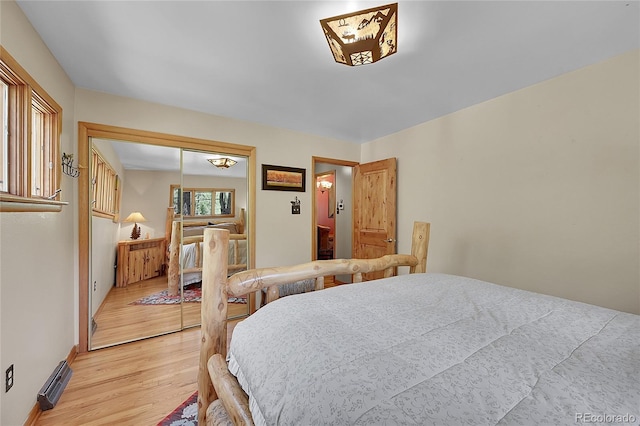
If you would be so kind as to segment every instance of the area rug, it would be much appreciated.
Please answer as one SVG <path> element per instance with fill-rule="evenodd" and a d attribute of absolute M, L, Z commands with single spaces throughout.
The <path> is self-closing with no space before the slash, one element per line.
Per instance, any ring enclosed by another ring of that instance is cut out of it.
<path fill-rule="evenodd" d="M 168 290 L 161 291 L 131 302 L 130 305 L 158 305 L 179 304 L 181 301 L 180 295 L 172 296 L 168 294 Z M 188 288 L 183 291 L 184 297 L 184 301 L 188 303 L 197 303 L 201 302 L 202 292 L 200 287 L 193 288 Z M 248 300 L 244 297 L 229 297 L 228 303 L 246 304 Z"/>
<path fill-rule="evenodd" d="M 198 420 L 197 391 L 186 400 L 171 413 L 158 423 L 158 426 L 198 426 Z"/>

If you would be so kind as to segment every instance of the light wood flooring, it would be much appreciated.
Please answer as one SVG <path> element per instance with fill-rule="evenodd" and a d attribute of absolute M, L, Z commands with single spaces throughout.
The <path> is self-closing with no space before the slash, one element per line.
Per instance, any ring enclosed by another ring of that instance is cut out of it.
<path fill-rule="evenodd" d="M 57 405 L 52 409 L 42 413 L 36 422 L 35 426 L 78 426 L 111 425 L 154 426 L 197 390 L 197 377 L 200 341 L 200 327 L 194 327 L 182 331 L 100 349 L 78 355 L 71 365 L 73 374 Z M 133 318 L 123 313 L 130 308 L 124 306 L 126 300 L 134 300 L 144 295 L 134 295 L 138 290 L 135 285 L 127 287 L 128 291 L 115 291 L 101 309 L 96 336 L 100 330 L 107 334 L 108 315 L 121 316 L 120 336 L 135 335 L 134 329 L 147 329 L 153 321 L 144 326 L 138 324 L 148 320 L 147 316 L 153 316 L 154 311 L 139 311 Z M 229 321 L 227 341 L 230 341 L 232 329 L 241 319 Z M 155 286 L 149 280 L 144 284 L 140 284 L 146 291 Z M 168 306 L 145 306 L 145 308 L 164 308 Z M 338 284 L 328 280 L 328 287 Z M 120 303 L 115 303 L 118 297 L 124 298 Z M 128 299 L 121 294 L 130 294 Z M 161 287 L 166 288 L 166 280 Z M 229 304 L 230 309 L 236 304 Z"/>
<path fill-rule="evenodd" d="M 80 354 L 71 365 L 73 372 L 71 379 L 57 404 L 53 409 L 43 412 L 35 424 L 39 426 L 111 425 L 154 426 L 197 390 L 197 378 L 200 338 L 200 327 L 179 332 Z M 229 335 L 237 321 L 229 323 Z"/>
<path fill-rule="evenodd" d="M 155 336 L 200 324 L 200 303 L 187 303 L 171 305 L 131 305 L 131 302 L 154 293 L 167 289 L 167 276 L 161 276 L 155 278 L 135 283 L 121 288 L 113 287 L 110 291 L 94 317 L 97 327 L 91 338 L 91 348 L 99 348 L 147 337 Z M 229 317 L 234 317 L 248 314 L 248 304 L 230 304 L 228 306 Z"/>

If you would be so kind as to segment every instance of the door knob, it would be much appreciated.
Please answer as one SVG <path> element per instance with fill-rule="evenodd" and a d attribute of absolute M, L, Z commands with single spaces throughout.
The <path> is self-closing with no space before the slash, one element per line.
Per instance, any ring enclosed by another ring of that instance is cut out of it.
<path fill-rule="evenodd" d="M 396 240 L 391 238 L 387 238 L 389 239 L 382 240 L 389 243 L 396 242 Z"/>

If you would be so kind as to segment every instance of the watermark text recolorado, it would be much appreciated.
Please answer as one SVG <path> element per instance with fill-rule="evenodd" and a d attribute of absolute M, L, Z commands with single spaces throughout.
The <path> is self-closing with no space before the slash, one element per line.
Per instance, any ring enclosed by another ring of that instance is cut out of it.
<path fill-rule="evenodd" d="M 628 413 L 624 414 L 606 414 L 584 413 L 575 413 L 575 421 L 578 423 L 636 423 L 636 416 Z"/>

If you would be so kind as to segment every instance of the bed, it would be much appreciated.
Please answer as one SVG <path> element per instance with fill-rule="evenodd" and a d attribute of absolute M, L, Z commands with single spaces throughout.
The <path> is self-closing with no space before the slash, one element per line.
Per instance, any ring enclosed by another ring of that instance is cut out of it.
<path fill-rule="evenodd" d="M 178 295 L 181 282 L 183 286 L 202 282 L 203 240 L 204 229 L 212 228 L 225 229 L 230 232 L 230 239 L 227 262 L 229 272 L 233 273 L 247 269 L 247 238 L 245 230 L 245 209 L 239 209 L 238 219 L 230 221 L 181 221 L 175 216 L 173 208 L 168 208 L 167 213 L 166 235 L 168 283 L 168 291 L 170 295 Z M 181 230 L 182 223 L 182 241 L 180 238 Z"/>
<path fill-rule="evenodd" d="M 210 231 L 211 249 L 205 255 L 202 321 L 203 342 L 200 355 L 199 402 L 201 424 L 219 424 L 225 416 L 236 424 L 339 424 L 343 425 L 400 424 L 505 424 L 640 423 L 640 316 L 453 275 L 426 273 L 426 253 L 422 260 L 413 246 L 411 256 L 394 255 L 395 264 L 413 265 L 410 273 L 362 283 L 356 283 L 279 299 L 265 306 L 235 327 L 228 354 L 226 350 L 224 297 L 295 279 L 325 276 L 341 265 L 359 273 L 368 268 L 388 269 L 391 258 L 368 261 L 318 261 L 299 266 L 246 271 L 228 278 L 216 259 L 222 259 L 225 231 Z"/>

